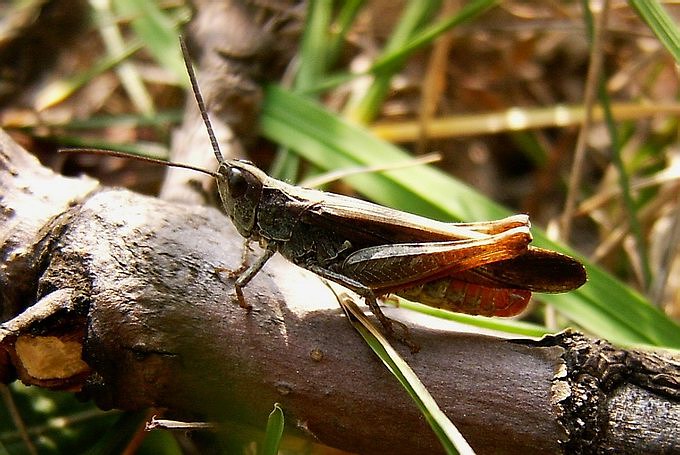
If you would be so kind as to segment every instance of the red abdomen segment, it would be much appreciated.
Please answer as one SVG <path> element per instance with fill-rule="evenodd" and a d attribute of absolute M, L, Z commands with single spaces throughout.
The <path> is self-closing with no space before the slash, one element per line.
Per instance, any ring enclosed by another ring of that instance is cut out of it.
<path fill-rule="evenodd" d="M 531 291 L 521 289 L 488 287 L 478 284 L 469 283 L 449 278 L 444 278 L 394 292 L 395 294 L 412 301 L 418 302 L 429 306 L 472 315 L 511 317 L 521 313 L 527 306 L 531 296 Z"/>

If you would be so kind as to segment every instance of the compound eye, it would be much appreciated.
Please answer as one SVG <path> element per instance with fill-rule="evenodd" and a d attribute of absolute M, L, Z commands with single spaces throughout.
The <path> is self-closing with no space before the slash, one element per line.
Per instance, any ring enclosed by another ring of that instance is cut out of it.
<path fill-rule="evenodd" d="M 229 191 L 230 197 L 237 198 L 243 196 L 247 192 L 248 188 L 248 183 L 246 179 L 241 170 L 234 168 L 230 168 L 227 177 L 227 183 Z"/>

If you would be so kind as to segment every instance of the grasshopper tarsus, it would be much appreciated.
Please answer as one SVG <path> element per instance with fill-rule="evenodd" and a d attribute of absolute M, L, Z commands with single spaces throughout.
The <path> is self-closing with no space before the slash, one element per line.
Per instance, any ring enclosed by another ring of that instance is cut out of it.
<path fill-rule="evenodd" d="M 248 263 L 248 259 L 249 253 L 253 251 L 250 245 L 251 241 L 249 239 L 245 239 L 243 245 L 241 253 L 241 258 L 239 267 L 235 269 L 231 269 L 224 267 L 215 268 L 218 273 L 224 273 L 230 278 L 238 278 L 247 271 L 249 267 Z"/>
<path fill-rule="evenodd" d="M 237 301 L 238 301 L 240 307 L 249 312 L 252 310 L 253 306 L 245 301 L 245 298 L 243 292 L 242 286 L 235 285 L 235 289 L 237 297 Z"/>
<path fill-rule="evenodd" d="M 238 277 L 247 267 L 247 265 L 244 269 L 241 265 L 238 269 L 232 269 L 225 267 L 215 267 L 214 270 L 217 275 L 224 274 L 229 278 L 231 278 Z M 243 268 L 243 270 L 240 269 Z"/>
<path fill-rule="evenodd" d="M 242 308 L 248 311 L 252 310 L 252 305 L 246 302 L 243 290 L 244 285 L 239 284 L 237 279 L 234 285 L 235 290 L 238 304 Z M 242 276 L 242 271 L 238 270 L 244 267 L 242 265 L 238 269 L 234 270 L 224 267 L 215 267 L 214 271 L 218 275 L 224 273 L 230 278 L 238 277 Z"/>
<path fill-rule="evenodd" d="M 234 285 L 239 306 L 249 311 L 252 310 L 252 305 L 246 302 L 243 292 L 243 289 L 262 268 L 268 260 L 272 257 L 276 250 L 272 248 L 266 248 L 264 253 L 254 264 L 247 266 L 246 261 L 243 259 L 239 268 L 235 270 L 229 271 L 230 277 L 237 276 Z M 243 258 L 245 259 L 248 254 L 244 253 Z M 247 250 L 246 245 L 243 250 Z"/>

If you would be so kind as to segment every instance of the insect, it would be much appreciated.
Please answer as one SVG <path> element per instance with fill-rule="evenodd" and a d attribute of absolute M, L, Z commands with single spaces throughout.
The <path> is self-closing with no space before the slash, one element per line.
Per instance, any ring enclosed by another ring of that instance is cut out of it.
<path fill-rule="evenodd" d="M 221 153 L 183 41 L 182 47 L 193 90 L 219 166 L 216 173 L 175 163 L 162 163 L 196 170 L 214 176 L 224 209 L 238 231 L 245 239 L 260 242 L 265 252 L 252 265 L 236 270 L 235 291 L 241 307 L 250 308 L 242 290 L 277 251 L 291 262 L 322 277 L 340 284 L 361 295 L 387 331 L 393 334 L 392 321 L 383 314 L 378 303 L 379 297 L 394 294 L 432 306 L 470 314 L 505 316 L 515 315 L 526 307 L 532 292 L 564 292 L 580 287 L 586 280 L 585 270 L 579 262 L 563 254 L 530 246 L 531 238 L 528 215 L 516 215 L 501 220 L 476 223 L 444 223 L 350 197 L 292 185 L 270 177 L 249 161 L 225 160 Z M 112 151 L 113 156 L 126 156 Z"/>

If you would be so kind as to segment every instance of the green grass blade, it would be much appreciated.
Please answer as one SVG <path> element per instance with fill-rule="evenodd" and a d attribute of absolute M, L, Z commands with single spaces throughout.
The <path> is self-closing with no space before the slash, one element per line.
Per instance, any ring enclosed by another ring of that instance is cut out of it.
<path fill-rule="evenodd" d="M 648 253 L 641 224 L 638 215 L 638 204 L 632 193 L 629 173 L 625 165 L 624 161 L 620 136 L 612 111 L 611 100 L 607 92 L 605 80 L 601 78 L 598 89 L 598 96 L 605 115 L 605 123 L 608 130 L 611 143 L 611 160 L 618 173 L 618 182 L 622 197 L 623 204 L 625 209 L 630 227 L 631 234 L 635 240 L 642 277 L 642 287 L 648 289 L 652 281 L 652 274 L 648 258 Z"/>
<path fill-rule="evenodd" d="M 148 126 L 159 127 L 173 125 L 177 125 L 181 122 L 184 115 L 183 110 L 167 110 L 165 111 L 158 111 L 155 116 L 151 117 L 138 114 L 97 115 L 83 119 L 69 119 L 68 121 L 59 123 L 55 122 L 48 124 L 53 128 L 61 128 L 67 130 L 75 130 L 108 128 L 115 126 L 122 126 L 135 127 Z"/>
<path fill-rule="evenodd" d="M 371 68 L 371 72 L 377 71 L 386 66 L 390 66 L 403 59 L 415 51 L 423 47 L 428 45 L 443 33 L 460 24 L 478 16 L 498 3 L 498 0 L 476 0 L 469 2 L 455 15 L 432 25 L 411 38 L 408 43 L 395 49 L 378 59 Z"/>
<path fill-rule="evenodd" d="M 323 170 L 406 161 L 408 155 L 397 147 L 380 140 L 363 129 L 349 123 L 328 112 L 317 104 L 274 86 L 267 88 L 261 119 L 261 130 L 266 137 L 291 148 Z M 586 262 L 590 281 L 580 289 L 566 294 L 540 295 L 540 299 L 551 304 L 579 326 L 598 336 L 623 344 L 639 343 L 678 348 L 680 344 L 680 327 L 645 300 L 642 296 L 596 266 Z M 405 170 L 397 170 L 370 175 L 356 175 L 345 179 L 355 188 L 378 203 L 446 221 L 498 219 L 510 215 L 509 211 L 467 186 L 436 169 L 425 165 Z M 540 230 L 533 230 L 536 245 L 576 255 L 548 239 Z"/>
<path fill-rule="evenodd" d="M 390 89 L 390 84 L 393 76 L 402 66 L 408 55 L 400 52 L 425 21 L 431 16 L 433 12 L 439 10 L 441 0 L 411 0 L 405 8 L 403 13 L 383 51 L 387 55 L 397 55 L 401 57 L 390 60 L 378 70 L 373 72 L 374 78 L 366 91 L 354 92 L 344 109 L 346 117 L 360 123 L 367 123 L 375 117 L 386 95 Z"/>
<path fill-rule="evenodd" d="M 301 42 L 300 59 L 300 66 L 296 76 L 294 86 L 296 90 L 303 90 L 317 83 L 326 72 L 327 68 L 328 48 L 329 41 L 328 36 L 328 30 L 331 22 L 332 14 L 332 6 L 331 2 L 311 2 L 309 5 L 306 25 L 304 29 L 304 34 Z"/>
<path fill-rule="evenodd" d="M 311 2 L 308 6 L 306 21 L 300 46 L 299 59 L 299 64 L 293 85 L 295 92 L 303 91 L 318 82 L 326 73 L 329 55 L 329 45 L 328 32 L 332 15 L 332 2 Z M 270 175 L 276 178 L 288 181 L 297 181 L 300 165 L 300 160 L 299 156 L 291 152 L 284 147 L 280 147 L 270 168 Z"/>
<path fill-rule="evenodd" d="M 401 40 L 404 34 L 403 32 L 394 35 L 400 39 L 393 39 L 382 56 L 376 59 L 373 65 L 365 71 L 357 73 L 342 72 L 331 75 L 327 75 L 313 86 L 307 87 L 305 91 L 300 91 L 306 94 L 315 94 L 330 89 L 359 77 L 370 74 L 377 75 L 384 79 L 394 72 L 409 55 L 432 42 L 443 33 L 460 24 L 470 20 L 494 6 L 499 0 L 475 0 L 468 3 L 455 15 L 435 23 L 418 31 L 412 30 L 412 35 L 406 40 Z M 414 7 L 423 8 L 416 1 Z M 331 46 L 329 53 L 335 52 Z M 353 103 L 358 104 L 359 100 Z M 414 13 L 414 18 L 418 15 Z"/>
<path fill-rule="evenodd" d="M 630 227 L 631 234 L 635 240 L 638 259 L 642 277 L 642 287 L 647 290 L 652 280 L 652 275 L 648 259 L 647 250 L 640 222 L 638 218 L 637 209 L 638 205 L 631 191 L 630 178 L 623 159 L 622 152 L 623 144 L 613 115 L 611 100 L 606 87 L 606 69 L 602 67 L 597 84 L 597 96 L 603 111 L 605 123 L 611 143 L 611 160 L 618 174 L 618 182 L 622 197 L 623 204 Z M 584 21 L 587 25 L 591 51 L 595 45 L 595 22 L 589 6 L 584 4 Z"/>
<path fill-rule="evenodd" d="M 119 54 L 104 57 L 97 62 L 88 70 L 74 76 L 66 80 L 59 80 L 43 88 L 36 96 L 36 109 L 39 111 L 44 110 L 61 102 L 67 98 L 76 91 L 88 83 L 95 77 L 108 70 L 114 67 L 131 56 L 143 47 L 139 41 L 127 43 L 127 47 Z"/>
<path fill-rule="evenodd" d="M 680 64 L 680 31 L 678 30 L 677 21 L 671 17 L 658 0 L 629 0 L 630 5 L 635 9 L 642 19 L 649 27 L 674 58 L 677 64 Z"/>
<path fill-rule="evenodd" d="M 554 333 L 554 331 L 542 326 L 518 320 L 492 317 L 474 316 L 466 314 L 453 312 L 428 306 L 418 303 L 408 301 L 400 298 L 398 307 L 407 309 L 439 318 L 474 326 L 484 329 L 497 331 L 520 336 L 539 338 L 547 334 Z"/>
<path fill-rule="evenodd" d="M 268 418 L 264 439 L 261 451 L 257 451 L 261 455 L 277 455 L 284 430 L 284 425 L 285 421 L 283 412 L 279 404 L 275 403 L 273 409 Z"/>
<path fill-rule="evenodd" d="M 125 42 L 122 31 L 111 10 L 111 4 L 107 1 L 100 1 L 90 0 L 90 4 L 96 13 L 92 15 L 108 55 L 113 55 L 119 54 L 125 48 Z M 127 93 L 136 110 L 148 116 L 153 116 L 155 110 L 154 103 L 144 84 L 141 76 L 134 65 L 128 61 L 122 61 L 115 69 L 121 84 Z"/>
<path fill-rule="evenodd" d="M 441 410 L 433 398 L 414 372 L 389 343 L 382 334 L 368 319 L 353 301 L 345 295 L 339 295 L 338 299 L 352 325 L 360 334 L 369 346 L 399 382 L 415 403 L 439 440 L 447 454 L 474 454 L 474 452 L 462 435 L 455 426 Z"/>
<path fill-rule="evenodd" d="M 130 17 L 133 30 L 154 58 L 163 68 L 172 73 L 178 84 L 188 87 L 188 79 L 178 43 L 179 29 L 178 19 L 173 18 L 160 9 L 158 2 L 152 1 L 126 0 L 113 0 L 118 15 Z"/>
<path fill-rule="evenodd" d="M 331 28 L 332 32 L 327 47 L 327 64 L 331 65 L 335 63 L 339 57 L 344 44 L 345 39 L 365 1 L 363 0 L 345 0 L 340 7 L 334 26 Z"/>

